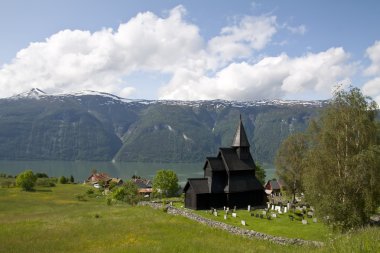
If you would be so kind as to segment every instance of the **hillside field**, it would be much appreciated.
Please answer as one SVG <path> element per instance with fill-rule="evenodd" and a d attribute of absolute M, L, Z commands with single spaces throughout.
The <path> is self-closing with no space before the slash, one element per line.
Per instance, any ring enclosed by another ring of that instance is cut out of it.
<path fill-rule="evenodd" d="M 17 188 L 0 188 L 0 252 L 124 252 L 286 252 L 380 252 L 380 245 L 378 241 L 380 234 L 380 228 L 370 228 L 347 235 L 334 235 L 334 241 L 325 240 L 326 246 L 320 248 L 289 246 L 282 246 L 270 242 L 239 237 L 217 229 L 213 229 L 182 217 L 173 216 L 158 210 L 154 210 L 148 207 L 133 207 L 122 204 L 108 206 L 104 197 L 90 198 L 85 193 L 89 187 L 84 185 L 59 185 L 55 187 L 47 188 L 39 188 L 34 192 L 24 192 Z M 78 193 L 85 197 L 84 201 L 78 200 Z"/>

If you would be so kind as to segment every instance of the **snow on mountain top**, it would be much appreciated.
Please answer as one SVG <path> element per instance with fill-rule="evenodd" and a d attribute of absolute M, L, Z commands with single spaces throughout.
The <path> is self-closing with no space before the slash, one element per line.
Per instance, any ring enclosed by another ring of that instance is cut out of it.
<path fill-rule="evenodd" d="M 17 95 L 11 97 L 11 99 L 19 99 L 23 98 L 34 99 L 40 99 L 42 95 L 43 96 L 48 95 L 45 92 L 37 88 L 32 88 L 32 89 L 26 92 L 21 93 Z"/>
<path fill-rule="evenodd" d="M 116 102 L 121 103 L 135 103 L 148 105 L 151 104 L 178 105 L 185 106 L 198 107 L 202 105 L 214 106 L 218 108 L 222 106 L 243 107 L 252 107 L 268 105 L 275 106 L 308 106 L 319 107 L 323 106 L 327 102 L 324 100 L 313 100 L 309 101 L 297 100 L 266 100 L 244 101 L 233 101 L 217 99 L 215 100 L 199 100 L 193 101 L 171 100 L 158 100 L 128 99 L 119 97 L 110 93 L 87 90 L 79 92 L 59 94 L 47 94 L 39 88 L 34 88 L 29 91 L 10 97 L 10 99 L 21 99 L 25 98 L 30 99 L 53 98 L 57 98 L 61 99 L 65 97 L 77 97 L 80 101 L 82 96 L 98 96 L 110 99 L 108 104 Z"/>

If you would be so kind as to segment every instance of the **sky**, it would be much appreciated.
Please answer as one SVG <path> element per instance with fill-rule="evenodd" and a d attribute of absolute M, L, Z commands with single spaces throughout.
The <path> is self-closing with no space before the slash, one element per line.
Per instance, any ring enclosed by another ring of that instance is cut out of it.
<path fill-rule="evenodd" d="M 194 0 L 190 1 L 166 0 L 144 0 L 134 1 L 74 0 L 59 1 L 41 0 L 0 0 L 0 97 L 8 97 L 37 87 L 49 94 L 57 94 L 91 90 L 111 93 L 122 97 L 134 99 L 161 99 L 194 100 L 224 99 L 231 100 L 291 99 L 308 100 L 330 98 L 337 87 L 359 87 L 365 95 L 370 96 L 380 104 L 380 1 L 374 0 L 359 1 L 351 0 L 298 0 L 278 1 L 268 0 L 244 1 Z"/>

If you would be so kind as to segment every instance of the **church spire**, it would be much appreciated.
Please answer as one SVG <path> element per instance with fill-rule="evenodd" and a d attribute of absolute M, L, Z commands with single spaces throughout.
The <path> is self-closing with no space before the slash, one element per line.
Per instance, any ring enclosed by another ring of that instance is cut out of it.
<path fill-rule="evenodd" d="M 234 137 L 231 147 L 250 147 L 246 133 L 242 122 L 242 117 L 240 113 L 240 120 L 236 131 Z"/>

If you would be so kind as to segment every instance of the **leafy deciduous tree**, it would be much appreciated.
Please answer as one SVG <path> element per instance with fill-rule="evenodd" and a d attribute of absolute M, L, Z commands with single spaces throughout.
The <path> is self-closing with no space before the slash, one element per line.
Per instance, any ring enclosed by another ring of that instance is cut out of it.
<path fill-rule="evenodd" d="M 153 189 L 155 193 L 161 193 L 164 197 L 168 197 L 176 195 L 179 189 L 178 180 L 178 178 L 175 172 L 171 170 L 159 170 L 153 180 Z"/>
<path fill-rule="evenodd" d="M 363 96 L 359 89 L 353 88 L 348 91 L 343 90 L 336 92 L 333 99 L 328 107 L 322 114 L 319 120 L 310 123 L 310 149 L 305 160 L 305 175 L 304 180 L 307 200 L 316 206 L 320 215 L 328 216 L 333 227 L 343 231 L 354 227 L 358 227 L 368 222 L 370 216 L 379 205 L 380 200 L 380 148 L 375 119 L 377 106 L 370 98 Z"/>
<path fill-rule="evenodd" d="M 37 178 L 33 173 L 31 170 L 26 170 L 18 175 L 16 179 L 16 183 L 18 187 L 19 185 L 23 190 L 28 191 L 32 191 L 34 186 L 37 179 Z"/>
<path fill-rule="evenodd" d="M 295 197 L 296 193 L 300 193 L 303 189 L 303 184 L 302 180 L 304 164 L 304 159 L 306 154 L 307 148 L 307 139 L 304 133 L 297 133 L 296 134 L 290 135 L 281 145 L 277 153 L 275 160 L 276 168 L 276 172 L 280 179 L 284 181 L 288 190 L 289 190 L 293 196 L 293 202 L 295 201 Z"/>

